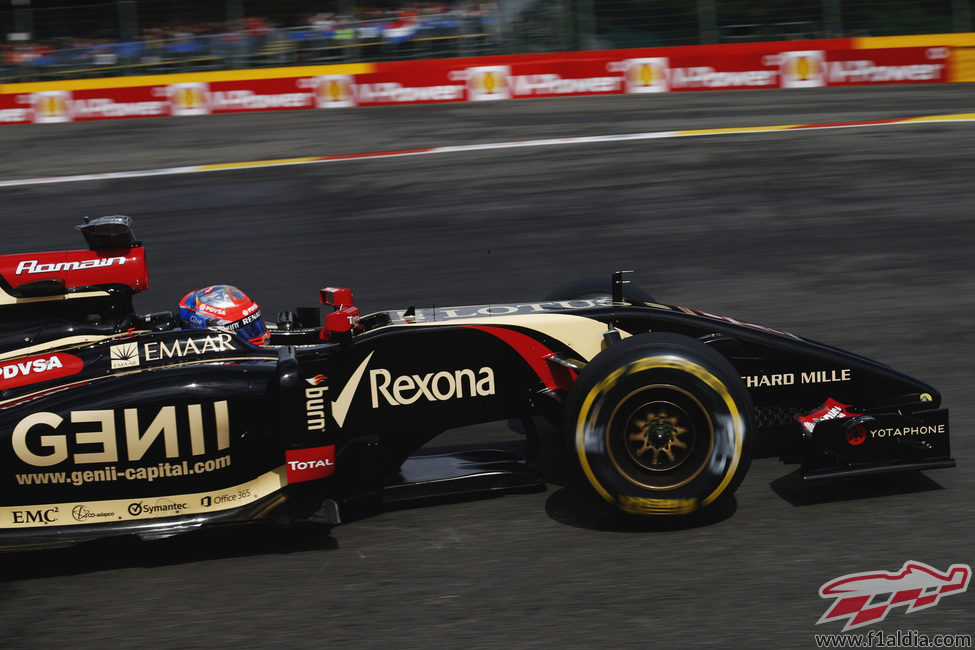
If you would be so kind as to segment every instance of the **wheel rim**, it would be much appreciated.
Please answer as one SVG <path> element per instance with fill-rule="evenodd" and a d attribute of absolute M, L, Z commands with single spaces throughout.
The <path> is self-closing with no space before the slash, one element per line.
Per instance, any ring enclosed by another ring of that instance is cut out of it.
<path fill-rule="evenodd" d="M 631 460 L 638 465 L 648 470 L 657 472 L 671 470 L 682 464 L 688 458 L 693 447 L 693 435 L 687 414 L 678 406 L 670 402 L 653 402 L 645 405 L 633 412 L 624 428 L 625 434 L 624 446 Z"/>
<path fill-rule="evenodd" d="M 656 384 L 638 388 L 621 400 L 610 416 L 605 432 L 608 455 L 617 472 L 629 482 L 642 488 L 653 490 L 671 490 L 689 483 L 703 471 L 709 462 L 714 444 L 714 429 L 710 414 L 697 398 L 685 389 L 669 384 Z"/>

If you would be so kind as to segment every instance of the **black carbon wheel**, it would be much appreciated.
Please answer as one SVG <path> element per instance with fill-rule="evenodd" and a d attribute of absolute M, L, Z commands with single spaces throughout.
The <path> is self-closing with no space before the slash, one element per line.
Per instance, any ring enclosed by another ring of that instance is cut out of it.
<path fill-rule="evenodd" d="M 593 298 L 611 298 L 611 281 L 607 278 L 585 278 L 576 280 L 561 286 L 549 293 L 543 300 L 548 301 L 554 301 Z M 631 284 L 625 284 L 623 294 L 625 300 L 638 303 L 647 302 L 656 302 L 652 296 L 638 286 Z"/>
<path fill-rule="evenodd" d="M 733 366 L 722 355 L 691 338 L 667 332 L 636 335 L 613 345 L 597 356 L 580 374 L 567 400 L 566 423 L 571 458 L 576 465 L 579 482 L 618 510 L 631 515 L 689 515 L 729 497 L 739 485 L 749 466 L 753 434 L 752 411 L 749 395 Z"/>

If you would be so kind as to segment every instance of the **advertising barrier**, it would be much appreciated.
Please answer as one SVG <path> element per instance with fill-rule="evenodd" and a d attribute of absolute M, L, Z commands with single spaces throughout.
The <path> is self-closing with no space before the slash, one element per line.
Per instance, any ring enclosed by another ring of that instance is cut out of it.
<path fill-rule="evenodd" d="M 940 83 L 970 79 L 953 68 L 956 51 L 968 54 L 965 47 L 929 44 L 942 39 L 913 37 L 902 46 L 874 47 L 871 39 L 842 39 L 521 55 L 268 69 L 0 85 L 0 124 L 47 123 L 144 117 L 182 116 L 278 110 L 328 109 L 341 107 L 499 100 L 568 96 L 864 85 Z M 968 65 L 966 55 L 956 58 Z"/>

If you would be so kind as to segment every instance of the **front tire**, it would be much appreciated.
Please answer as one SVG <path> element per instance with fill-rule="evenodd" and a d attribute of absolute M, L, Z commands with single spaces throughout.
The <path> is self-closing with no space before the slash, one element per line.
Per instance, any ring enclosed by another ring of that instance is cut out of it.
<path fill-rule="evenodd" d="M 607 348 L 581 372 L 567 400 L 566 425 L 571 457 L 583 488 L 594 492 L 616 510 L 631 515 L 688 515 L 730 498 L 744 476 L 750 462 L 753 435 L 752 410 L 749 395 L 734 367 L 721 355 L 693 338 L 667 333 L 652 333 L 633 336 Z"/>

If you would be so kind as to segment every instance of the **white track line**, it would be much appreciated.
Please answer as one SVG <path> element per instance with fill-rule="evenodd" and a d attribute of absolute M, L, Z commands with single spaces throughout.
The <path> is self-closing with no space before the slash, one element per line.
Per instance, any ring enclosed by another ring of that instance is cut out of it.
<path fill-rule="evenodd" d="M 759 127 L 741 127 L 650 132 L 595 136 L 585 136 L 464 145 L 456 145 L 397 151 L 385 151 L 338 155 L 210 164 L 155 169 L 19 179 L 0 180 L 0 188 L 17 187 L 36 185 L 174 175 L 306 164 L 345 162 L 365 159 L 495 150 L 518 148 L 617 142 L 671 138 L 765 133 L 792 133 L 815 130 L 903 125 L 925 125 L 934 123 L 975 121 L 975 113 L 889 120 L 822 124 L 802 124 Z"/>

